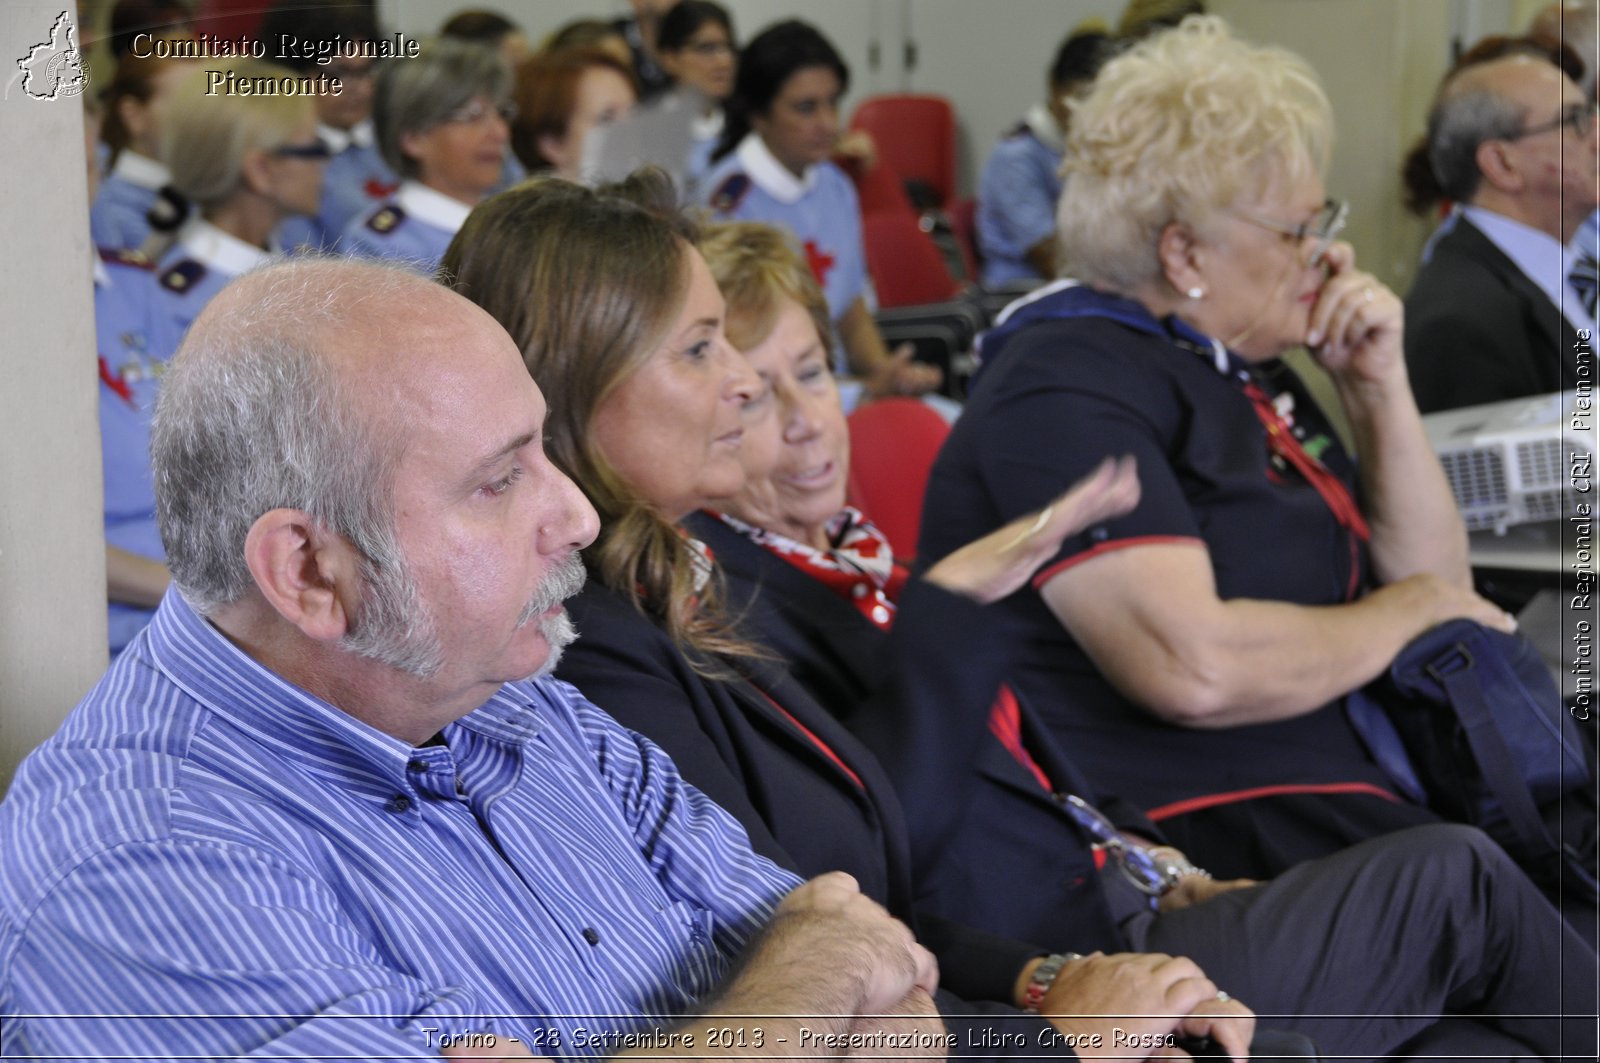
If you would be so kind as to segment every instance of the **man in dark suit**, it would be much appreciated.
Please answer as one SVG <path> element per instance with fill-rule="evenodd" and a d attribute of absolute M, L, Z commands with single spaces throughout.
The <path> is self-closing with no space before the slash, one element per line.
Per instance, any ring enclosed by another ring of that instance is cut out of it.
<path fill-rule="evenodd" d="M 1515 55 L 1458 70 L 1444 83 L 1428 121 L 1429 160 L 1446 195 L 1460 205 L 1420 271 L 1406 302 L 1405 350 L 1419 407 L 1427 412 L 1573 388 L 1581 375 L 1593 376 L 1593 319 L 1568 281 L 1574 265 L 1567 247 L 1578 227 L 1597 206 L 1595 108 L 1558 67 L 1534 55 Z"/>

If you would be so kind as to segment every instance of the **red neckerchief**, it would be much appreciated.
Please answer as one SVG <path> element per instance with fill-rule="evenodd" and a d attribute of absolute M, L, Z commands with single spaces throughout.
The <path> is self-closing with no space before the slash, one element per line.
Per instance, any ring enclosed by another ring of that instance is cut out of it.
<path fill-rule="evenodd" d="M 848 506 L 825 525 L 830 548 L 823 551 L 767 529 L 755 527 L 730 516 L 712 511 L 708 512 L 765 549 L 798 568 L 849 602 L 881 631 L 891 630 L 896 609 L 896 600 L 910 573 L 895 562 L 886 536 L 859 511 Z"/>

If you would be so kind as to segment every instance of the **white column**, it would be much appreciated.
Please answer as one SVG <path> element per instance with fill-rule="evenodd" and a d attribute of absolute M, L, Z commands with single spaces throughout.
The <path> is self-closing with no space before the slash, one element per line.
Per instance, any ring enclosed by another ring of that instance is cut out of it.
<path fill-rule="evenodd" d="M 18 761 L 51 731 L 101 674 L 106 662 L 105 582 L 95 347 L 81 101 L 75 97 L 39 100 L 24 94 L 17 64 L 33 44 L 46 40 L 66 4 L 61 0 L 12 0 L 0 6 L 0 245 L 6 250 L 0 258 L 0 790 L 6 786 Z"/>

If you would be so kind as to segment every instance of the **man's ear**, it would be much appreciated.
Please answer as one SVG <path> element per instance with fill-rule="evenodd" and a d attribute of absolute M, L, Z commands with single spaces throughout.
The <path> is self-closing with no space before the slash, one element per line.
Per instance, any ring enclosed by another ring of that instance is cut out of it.
<path fill-rule="evenodd" d="M 1158 260 L 1163 276 L 1178 293 L 1186 293 L 1196 289 L 1204 293 L 1207 287 L 1202 266 L 1203 248 L 1188 225 L 1173 220 L 1163 227 L 1157 241 Z"/>
<path fill-rule="evenodd" d="M 1507 141 L 1491 139 L 1479 143 L 1474 156 L 1483 180 L 1499 191 L 1510 193 L 1520 192 L 1524 185 L 1524 178 Z"/>
<path fill-rule="evenodd" d="M 282 508 L 265 513 L 252 524 L 245 541 L 245 561 L 262 596 L 283 618 L 309 638 L 319 641 L 334 641 L 346 635 L 360 590 L 359 559 L 354 549 L 340 537 L 323 529 L 304 511 Z"/>

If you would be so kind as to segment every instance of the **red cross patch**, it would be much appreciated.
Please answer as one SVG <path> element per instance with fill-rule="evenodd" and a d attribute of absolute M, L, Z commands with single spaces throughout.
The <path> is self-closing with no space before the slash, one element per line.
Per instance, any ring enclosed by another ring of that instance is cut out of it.
<path fill-rule="evenodd" d="M 805 240 L 803 248 L 808 266 L 820 286 L 826 287 L 826 279 L 828 271 L 833 267 L 836 261 L 835 256 L 825 253 L 819 248 L 814 240 Z"/>

